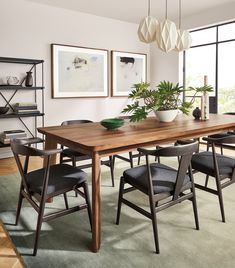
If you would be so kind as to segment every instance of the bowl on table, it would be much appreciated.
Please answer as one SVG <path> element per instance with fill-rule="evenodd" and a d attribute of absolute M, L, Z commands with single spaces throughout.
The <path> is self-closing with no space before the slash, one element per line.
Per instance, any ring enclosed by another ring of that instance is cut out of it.
<path fill-rule="evenodd" d="M 109 119 L 104 119 L 99 123 L 107 129 L 109 130 L 118 128 L 124 125 L 124 120 L 120 118 L 107 118 Z"/>
<path fill-rule="evenodd" d="M 9 107 L 2 106 L 1 108 L 0 106 L 0 114 L 6 114 L 8 112 L 9 108 Z"/>

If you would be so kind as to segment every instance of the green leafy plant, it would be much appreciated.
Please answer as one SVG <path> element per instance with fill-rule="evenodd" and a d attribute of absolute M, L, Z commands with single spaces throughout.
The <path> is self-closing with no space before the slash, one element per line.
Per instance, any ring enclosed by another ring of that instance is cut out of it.
<path fill-rule="evenodd" d="M 188 114 L 191 108 L 197 93 L 209 92 L 213 90 L 211 86 L 195 87 L 196 88 L 191 87 L 187 90 L 193 91 L 193 96 L 190 101 L 182 101 L 181 97 L 183 92 L 185 91 L 182 86 L 179 86 L 179 84 L 174 84 L 168 81 L 162 81 L 157 85 L 156 90 L 149 89 L 150 84 L 145 82 L 134 84 L 133 89 L 127 97 L 133 101 L 133 104 L 129 104 L 123 109 L 122 113 L 131 113 L 130 121 L 135 122 L 142 120 L 147 118 L 148 114 L 152 111 L 162 111 L 180 109 L 184 114 Z"/>

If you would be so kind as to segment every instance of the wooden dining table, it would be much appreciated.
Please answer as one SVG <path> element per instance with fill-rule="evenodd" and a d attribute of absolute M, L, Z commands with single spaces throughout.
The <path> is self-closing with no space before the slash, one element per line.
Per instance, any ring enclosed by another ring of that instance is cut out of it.
<path fill-rule="evenodd" d="M 141 122 L 136 123 L 126 122 L 122 128 L 111 130 L 106 129 L 98 123 L 90 123 L 74 125 L 44 127 L 38 128 L 39 132 L 45 135 L 45 149 L 52 149 L 57 147 L 58 143 L 83 153 L 90 155 L 92 159 L 92 212 L 93 216 L 92 237 L 92 250 L 98 253 L 101 243 L 101 215 L 100 176 L 100 159 L 103 157 L 134 150 L 140 147 L 148 147 L 176 141 L 178 139 L 196 138 L 207 135 L 235 129 L 235 115 L 226 115 L 210 114 L 210 119 L 206 121 L 196 120 L 191 116 L 179 115 L 173 122 L 167 123 L 160 122 L 155 118 L 149 118 Z M 51 160 L 56 163 L 56 156 Z"/>

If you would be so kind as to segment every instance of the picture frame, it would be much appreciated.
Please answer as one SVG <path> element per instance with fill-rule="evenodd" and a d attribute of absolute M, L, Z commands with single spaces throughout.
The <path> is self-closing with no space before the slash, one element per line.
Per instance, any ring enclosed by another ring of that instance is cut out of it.
<path fill-rule="evenodd" d="M 58 44 L 51 44 L 52 68 L 52 98 L 69 98 L 92 97 L 108 97 L 108 50 L 102 49 L 84 47 Z"/>
<path fill-rule="evenodd" d="M 147 54 L 141 53 L 124 52 L 118 51 L 111 51 L 111 62 L 112 76 L 111 95 L 114 97 L 121 96 L 119 97 L 128 96 L 134 84 L 142 82 L 146 82 L 147 72 Z"/>

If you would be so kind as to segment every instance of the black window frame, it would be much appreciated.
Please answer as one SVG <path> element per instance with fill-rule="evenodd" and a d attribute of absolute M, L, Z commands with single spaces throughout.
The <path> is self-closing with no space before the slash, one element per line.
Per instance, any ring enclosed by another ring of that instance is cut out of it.
<path fill-rule="evenodd" d="M 227 39 L 228 40 L 219 41 L 219 27 L 222 26 L 235 23 L 235 20 L 232 20 L 232 21 L 221 23 L 214 25 L 198 28 L 190 31 L 190 33 L 201 31 L 212 28 L 216 28 L 216 33 L 215 31 L 216 37 L 216 41 L 214 42 L 204 43 L 197 45 L 191 46 L 190 49 L 211 45 L 215 45 L 215 96 L 210 96 L 210 113 L 218 113 L 218 63 L 218 56 L 219 44 L 223 43 L 234 42 L 235 38 Z M 187 74 L 186 66 L 186 62 L 187 50 L 183 50 L 183 86 L 185 90 L 186 84 L 186 72 Z M 184 92 L 183 99 L 184 99 L 184 101 L 186 96 Z"/>

